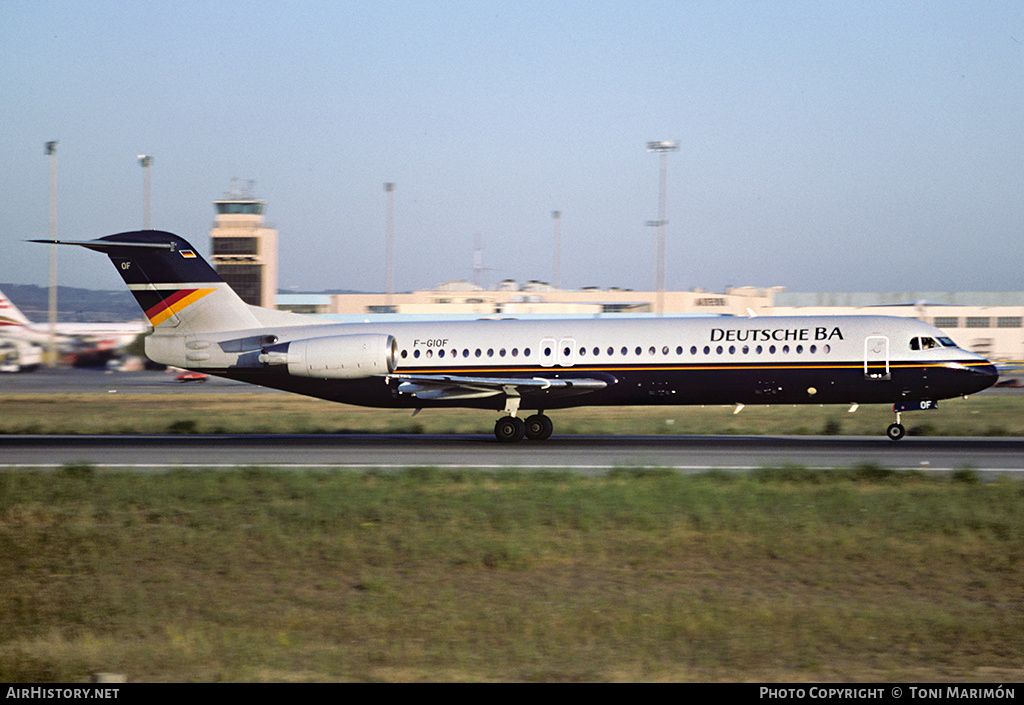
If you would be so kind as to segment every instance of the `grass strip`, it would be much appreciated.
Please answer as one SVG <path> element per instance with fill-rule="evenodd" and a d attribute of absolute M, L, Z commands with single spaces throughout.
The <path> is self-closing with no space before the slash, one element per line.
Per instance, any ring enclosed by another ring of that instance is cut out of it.
<path fill-rule="evenodd" d="M 121 472 L 71 464 L 55 472 L 0 472 L 0 681 L 85 681 L 91 672 L 119 672 L 136 681 L 552 681 L 727 680 L 732 681 L 1021 680 L 1020 645 L 1024 640 L 1024 486 L 1014 481 L 982 482 L 968 468 L 945 478 L 868 466 L 826 473 L 791 467 L 685 476 L 668 471 L 624 469 L 594 478 L 559 472 L 476 472 L 413 468 L 393 473 L 293 471 L 253 468 L 225 471 Z"/>

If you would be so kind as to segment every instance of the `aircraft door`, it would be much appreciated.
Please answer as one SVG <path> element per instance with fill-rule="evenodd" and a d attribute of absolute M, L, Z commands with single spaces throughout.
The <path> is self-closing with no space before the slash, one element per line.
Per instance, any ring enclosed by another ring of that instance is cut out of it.
<path fill-rule="evenodd" d="M 889 347 L 889 339 L 885 336 L 876 335 L 865 338 L 864 367 L 865 378 L 872 380 L 891 380 L 890 370 Z"/>

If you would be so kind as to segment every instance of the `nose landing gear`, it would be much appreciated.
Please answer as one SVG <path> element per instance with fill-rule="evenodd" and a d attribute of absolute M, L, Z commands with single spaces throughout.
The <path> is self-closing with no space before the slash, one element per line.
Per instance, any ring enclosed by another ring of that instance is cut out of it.
<path fill-rule="evenodd" d="M 905 411 L 932 410 L 937 409 L 937 402 L 932 400 L 924 400 L 917 402 L 904 402 L 894 404 L 893 409 L 896 416 L 895 423 L 888 426 L 886 433 L 887 437 L 893 441 L 897 441 L 903 438 L 907 432 L 901 421 L 901 414 Z"/>
<path fill-rule="evenodd" d="M 903 438 L 906 432 L 905 428 L 902 424 L 898 422 L 899 414 L 897 414 L 897 422 L 888 426 L 886 434 L 890 440 L 897 441 Z"/>

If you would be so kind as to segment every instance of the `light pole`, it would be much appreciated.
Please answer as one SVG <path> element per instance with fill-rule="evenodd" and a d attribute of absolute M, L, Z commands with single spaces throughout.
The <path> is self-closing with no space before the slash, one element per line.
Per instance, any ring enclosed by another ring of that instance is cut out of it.
<path fill-rule="evenodd" d="M 556 210 L 551 212 L 554 222 L 554 249 L 553 286 L 556 288 L 561 288 L 561 281 L 560 283 L 561 272 L 561 211 Z"/>
<path fill-rule="evenodd" d="M 49 303 L 47 355 L 47 365 L 54 368 L 57 362 L 56 347 L 57 297 L 57 244 L 51 244 L 49 256 Z M 50 174 L 49 197 L 49 215 L 50 237 L 51 241 L 56 242 L 57 238 L 57 157 L 56 150 L 58 141 L 47 141 L 45 145 L 45 153 L 49 156 Z"/>
<path fill-rule="evenodd" d="M 679 150 L 679 143 L 675 141 L 653 141 L 647 143 L 647 152 L 656 152 L 660 154 L 659 218 L 655 221 L 648 221 L 646 225 L 658 228 L 656 262 L 656 272 L 655 276 L 657 289 L 656 310 L 657 315 L 662 316 L 664 311 L 665 271 L 665 228 L 667 224 L 666 213 L 666 187 L 667 153 Z"/>
<path fill-rule="evenodd" d="M 387 195 L 387 203 L 386 226 L 387 233 L 386 248 L 386 306 L 392 306 L 392 298 L 394 291 L 394 265 L 393 261 L 394 239 L 394 197 L 395 183 L 388 182 L 384 184 L 384 189 Z"/>
<path fill-rule="evenodd" d="M 151 181 L 150 168 L 153 161 L 153 157 L 148 155 L 143 155 L 139 154 L 138 159 L 144 171 L 144 189 L 143 200 L 144 230 L 151 230 Z"/>

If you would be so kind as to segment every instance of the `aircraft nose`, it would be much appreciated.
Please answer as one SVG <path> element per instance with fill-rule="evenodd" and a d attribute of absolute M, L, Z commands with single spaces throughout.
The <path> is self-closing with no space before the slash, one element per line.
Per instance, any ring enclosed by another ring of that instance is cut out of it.
<path fill-rule="evenodd" d="M 995 384 L 1000 376 L 997 368 L 992 362 L 983 359 L 983 364 L 976 365 L 971 367 L 972 371 L 976 374 L 979 385 L 978 391 L 989 388 Z"/>
<path fill-rule="evenodd" d="M 997 368 L 994 364 L 990 362 L 984 369 L 984 374 L 990 378 L 992 384 L 995 384 L 999 377 L 1000 376 Z"/>

